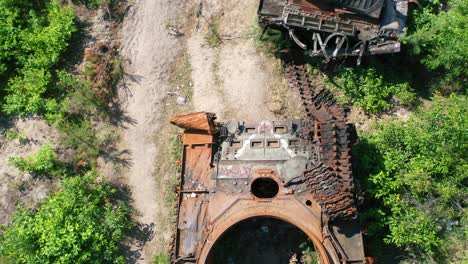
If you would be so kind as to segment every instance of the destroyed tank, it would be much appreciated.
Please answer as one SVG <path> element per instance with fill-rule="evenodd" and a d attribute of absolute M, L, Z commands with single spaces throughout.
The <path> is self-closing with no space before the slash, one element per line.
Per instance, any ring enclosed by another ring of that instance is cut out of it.
<path fill-rule="evenodd" d="M 177 230 L 174 242 L 172 263 L 239 263 L 228 259 L 218 260 L 214 248 L 224 236 L 231 235 L 235 226 L 249 219 L 270 218 L 286 222 L 300 229 L 312 242 L 320 263 L 370 263 L 371 259 L 365 257 L 362 231 L 358 219 L 355 191 L 351 168 L 350 146 L 352 136 L 341 109 L 331 102 L 327 94 L 314 94 L 309 110 L 314 113 L 303 120 L 262 121 L 254 122 L 233 121 L 217 122 L 215 114 L 202 112 L 176 116 L 170 122 L 183 129 L 183 154 L 178 197 Z M 256 230 L 234 232 L 244 232 L 251 240 L 241 239 L 230 244 L 245 244 L 245 248 L 254 247 L 255 240 L 261 241 L 263 232 L 268 232 L 269 228 L 262 226 L 258 234 Z M 251 253 L 242 252 L 248 260 L 240 263 L 288 263 L 271 258 L 263 261 L 252 260 Z M 287 243 L 293 235 L 287 232 L 281 237 L 278 231 L 274 231 L 272 238 L 285 241 L 272 241 L 272 243 Z M 274 250 L 269 250 L 266 255 L 275 254 Z M 254 225 L 255 221 L 248 224 Z"/>
<path fill-rule="evenodd" d="M 327 62 L 335 58 L 353 56 L 357 56 L 359 65 L 362 55 L 372 55 L 394 53 L 400 52 L 400 43 L 398 39 L 405 31 L 406 19 L 408 11 L 408 0 L 260 0 L 258 12 L 259 23 L 266 29 L 270 27 L 286 31 L 297 46 L 305 52 L 309 57 L 321 57 Z"/>

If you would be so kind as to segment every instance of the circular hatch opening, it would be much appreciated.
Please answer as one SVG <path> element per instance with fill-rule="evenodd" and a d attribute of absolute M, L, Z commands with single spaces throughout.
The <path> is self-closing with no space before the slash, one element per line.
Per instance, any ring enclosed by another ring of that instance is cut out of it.
<path fill-rule="evenodd" d="M 274 180 L 270 178 L 257 178 L 252 182 L 251 187 L 251 191 L 253 195 L 259 198 L 271 198 L 275 197 L 278 193 L 279 189 L 278 183 Z"/>
<path fill-rule="evenodd" d="M 239 222 L 226 231 L 215 243 L 210 252 L 207 263 L 254 264 L 312 263 L 318 263 L 318 255 L 312 242 L 304 232 L 295 226 L 285 221 L 269 217 L 254 217 Z"/>

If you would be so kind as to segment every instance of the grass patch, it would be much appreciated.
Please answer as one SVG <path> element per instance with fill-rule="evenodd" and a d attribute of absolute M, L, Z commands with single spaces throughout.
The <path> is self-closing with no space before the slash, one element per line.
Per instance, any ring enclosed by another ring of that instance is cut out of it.
<path fill-rule="evenodd" d="M 162 235 L 156 238 L 159 240 L 158 246 L 156 249 L 159 254 L 163 255 L 169 252 L 171 242 L 168 237 L 162 234 L 171 234 L 175 231 L 177 215 L 177 196 L 175 190 L 179 183 L 180 171 L 181 168 L 180 161 L 182 153 L 182 142 L 178 135 L 181 131 L 181 130 L 170 125 L 165 125 L 159 133 L 155 135 L 156 143 L 160 148 L 157 155 L 170 156 L 165 159 L 158 159 L 156 165 L 154 177 L 156 182 L 158 193 L 157 199 L 162 208 L 158 213 L 158 229 Z"/>
<path fill-rule="evenodd" d="M 219 17 L 215 17 L 209 20 L 210 21 L 207 20 L 208 27 L 208 31 L 205 36 L 205 40 L 208 45 L 212 48 L 216 48 L 220 47 L 222 43 L 222 39 L 220 34 L 220 30 L 221 18 Z"/>
<path fill-rule="evenodd" d="M 270 109 L 277 118 L 303 118 L 303 111 L 299 97 L 296 97 L 294 93 L 290 88 L 287 82 L 284 78 L 283 65 L 283 61 L 276 57 L 276 53 L 282 49 L 289 48 L 291 44 L 282 31 L 269 28 L 265 30 L 258 24 L 257 18 L 255 18 L 254 23 L 251 29 L 255 42 L 256 50 L 262 54 L 262 62 L 264 70 L 268 73 L 267 86 L 269 91 L 271 103 Z"/>
<path fill-rule="evenodd" d="M 7 129 L 9 130 L 5 130 L 3 133 L 5 137 L 6 141 L 10 141 L 17 140 L 22 144 L 24 144 L 28 142 L 29 141 L 28 137 L 23 131 L 19 131 L 15 129 Z"/>
<path fill-rule="evenodd" d="M 163 254 L 159 254 L 153 257 L 153 264 L 168 264 L 170 263 L 170 259 L 168 255 Z"/>

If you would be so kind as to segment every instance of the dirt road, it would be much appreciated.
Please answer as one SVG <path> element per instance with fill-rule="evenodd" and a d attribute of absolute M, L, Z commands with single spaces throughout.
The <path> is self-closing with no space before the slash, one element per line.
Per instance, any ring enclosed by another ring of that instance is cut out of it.
<path fill-rule="evenodd" d="M 222 0 L 224 1 L 202 1 L 198 11 L 198 17 L 187 40 L 187 45 L 193 69 L 192 76 L 194 83 L 194 98 L 193 102 L 195 110 L 217 112 L 219 119 L 239 119 L 251 121 L 276 118 L 274 114 L 281 106 L 275 103 L 274 93 L 282 93 L 281 104 L 287 104 L 284 115 L 290 114 L 299 115 L 298 111 L 289 100 L 287 84 L 278 70 L 279 66 L 273 59 L 261 54 L 257 51 L 254 27 L 256 23 L 256 12 L 259 2 L 246 0 L 232 1 Z M 210 31 L 216 31 L 220 39 L 219 47 L 212 47 L 206 42 L 210 35 Z"/>
<path fill-rule="evenodd" d="M 132 191 L 133 206 L 135 210 L 135 220 L 153 231 L 154 236 L 145 243 L 134 243 L 133 248 L 138 263 L 150 263 L 155 254 L 170 243 L 170 236 L 160 226 L 163 219 L 159 219 L 164 206 L 161 187 L 155 178 L 163 176 L 154 174 L 155 166 L 158 162 L 168 162 L 168 156 L 160 153 L 161 146 L 154 139 L 166 124 L 168 117 L 164 116 L 168 92 L 174 90 L 169 80 L 177 56 L 183 52 L 187 53 L 190 60 L 193 98 L 189 103 L 195 110 L 215 112 L 222 118 L 232 118 L 249 120 L 274 118 L 275 103 L 271 99 L 271 88 L 279 86 L 284 88 L 287 84 L 271 70 L 271 61 L 257 53 L 251 30 L 254 21 L 257 2 L 245 0 L 239 1 L 169 1 L 137 0 L 123 21 L 122 39 L 123 47 L 121 52 L 126 61 L 125 74 L 126 89 L 121 89 L 120 96 L 126 115 L 136 122 L 123 131 L 123 142 L 121 147 L 130 150 L 132 163 L 123 175 Z M 206 36 L 209 32 L 208 22 L 217 18 L 221 35 L 226 37 L 218 48 L 210 47 L 207 43 Z M 176 37 L 169 33 L 168 26 L 172 21 L 186 21 L 187 25 L 175 25 L 183 30 L 183 37 Z M 192 20 L 180 19 L 194 13 L 198 13 Z M 167 245 L 156 245 L 162 243 Z"/>
<path fill-rule="evenodd" d="M 131 8 L 123 23 L 122 37 L 123 45 L 121 53 L 127 62 L 125 68 L 126 73 L 125 78 L 127 88 L 120 91 L 121 101 L 125 102 L 124 107 L 127 115 L 134 120 L 134 124 L 128 126 L 123 135 L 123 147 L 130 151 L 132 164 L 125 174 L 127 182 L 131 189 L 136 218 L 139 223 L 148 227 L 154 226 L 157 231 L 157 221 L 156 217 L 159 209 L 158 198 L 158 193 L 153 175 L 155 159 L 164 159 L 158 155 L 158 147 L 154 142 L 153 137 L 160 127 L 159 121 L 164 108 L 164 97 L 170 89 L 168 82 L 170 67 L 181 48 L 180 40 L 168 34 L 164 25 L 167 20 L 176 16 L 182 7 L 173 1 L 138 0 Z M 147 263 L 151 262 L 151 249 L 151 240 L 145 246 L 138 262 Z"/>

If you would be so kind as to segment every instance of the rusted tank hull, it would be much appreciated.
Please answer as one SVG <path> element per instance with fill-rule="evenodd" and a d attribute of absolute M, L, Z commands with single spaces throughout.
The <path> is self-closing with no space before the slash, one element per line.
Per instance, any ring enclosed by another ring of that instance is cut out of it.
<path fill-rule="evenodd" d="M 220 123 L 212 135 L 199 130 L 198 134 L 189 128 L 184 135 L 183 166 L 179 190 L 177 231 L 173 259 L 173 263 L 212 263 L 211 251 L 213 246 L 226 231 L 237 223 L 253 217 L 270 217 L 283 220 L 296 226 L 309 236 L 319 254 L 321 263 L 366 263 L 363 242 L 355 205 L 353 184 L 349 180 L 350 169 L 349 164 L 333 163 L 333 154 L 326 154 L 331 144 L 337 144 L 332 140 L 325 140 L 333 131 L 323 131 L 325 125 L 318 118 L 309 120 L 263 121 L 255 123 L 247 123 L 236 121 Z"/>

